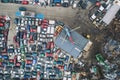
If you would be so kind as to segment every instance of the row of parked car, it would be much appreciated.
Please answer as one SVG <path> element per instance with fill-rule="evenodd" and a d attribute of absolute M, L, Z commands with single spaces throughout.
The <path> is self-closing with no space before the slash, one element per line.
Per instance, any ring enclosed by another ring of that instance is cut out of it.
<path fill-rule="evenodd" d="M 7 38 L 8 40 L 7 36 L 8 38 L 8 33 L 10 25 L 10 19 L 7 19 L 7 16 L 0 16 L 0 52 L 2 53 L 6 53 L 7 51 L 6 46 L 7 48 Z"/>
<path fill-rule="evenodd" d="M 62 79 L 64 74 L 64 71 L 71 70 L 72 70 L 73 67 L 71 67 L 72 64 L 70 63 L 69 65 L 70 56 L 68 55 L 59 48 L 54 44 L 54 39 L 58 34 L 59 36 L 60 31 L 62 31 L 64 23 L 60 21 L 51 20 L 43 19 L 42 20 L 37 18 L 25 17 L 18 17 L 20 18 L 15 18 L 16 29 L 16 33 L 13 39 L 15 46 L 10 45 L 8 49 L 8 53 L 10 60 L 11 58 L 11 63 L 13 60 L 13 67 L 16 66 L 20 68 L 18 69 L 23 71 L 23 75 L 20 74 L 20 78 L 28 79 L 29 78 L 34 78 L 38 80 L 41 79 Z M 34 72 L 34 76 L 32 75 Z M 16 78 L 15 75 L 14 77 Z M 18 72 L 17 74 L 19 74 Z"/>
<path fill-rule="evenodd" d="M 72 6 L 72 8 L 81 7 L 79 6 L 83 7 L 83 4 L 86 4 L 82 2 L 84 1 L 82 0 L 1 0 L 2 3 L 13 3 L 27 5 L 37 5 L 46 7 L 47 6 L 60 6 L 67 7 Z"/>

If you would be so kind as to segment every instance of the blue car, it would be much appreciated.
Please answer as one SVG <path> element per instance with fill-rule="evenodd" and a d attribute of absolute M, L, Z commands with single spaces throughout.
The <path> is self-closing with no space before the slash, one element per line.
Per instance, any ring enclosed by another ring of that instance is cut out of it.
<path fill-rule="evenodd" d="M 69 58 L 69 56 L 66 56 L 65 58 L 65 62 L 68 62 Z"/>
<path fill-rule="evenodd" d="M 64 65 L 64 69 L 66 72 L 67 68 L 67 64 Z"/>
<path fill-rule="evenodd" d="M 33 64 L 34 66 L 37 62 L 37 57 L 33 59 Z"/>
<path fill-rule="evenodd" d="M 44 52 L 45 54 L 46 52 L 49 53 L 52 51 L 49 49 L 45 49 Z"/>
<path fill-rule="evenodd" d="M 30 25 L 27 25 L 27 31 L 30 32 Z"/>
<path fill-rule="evenodd" d="M 7 66 L 9 64 L 6 62 L 2 62 L 2 66 Z"/>
<path fill-rule="evenodd" d="M 2 58 L 2 55 L 0 55 L 0 58 Z"/>
<path fill-rule="evenodd" d="M 52 70 L 52 67 L 48 67 L 47 66 L 46 71 L 48 71 Z"/>
<path fill-rule="evenodd" d="M 63 61 L 57 61 L 55 62 L 59 65 L 63 65 Z"/>
<path fill-rule="evenodd" d="M 9 53 L 13 53 L 14 51 L 14 49 L 8 49 L 7 52 Z"/>
<path fill-rule="evenodd" d="M 32 56 L 35 57 L 37 56 L 37 52 L 32 52 Z"/>
<path fill-rule="evenodd" d="M 9 60 L 9 56 L 7 55 L 2 55 L 2 58 L 5 60 Z"/>
<path fill-rule="evenodd" d="M 25 72 L 24 76 L 24 80 L 25 79 L 31 78 L 31 72 Z"/>

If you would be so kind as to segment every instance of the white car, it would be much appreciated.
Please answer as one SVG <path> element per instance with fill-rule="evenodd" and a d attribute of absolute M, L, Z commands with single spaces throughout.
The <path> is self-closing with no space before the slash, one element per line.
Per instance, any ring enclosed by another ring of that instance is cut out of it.
<path fill-rule="evenodd" d="M 24 18 L 22 18 L 21 22 L 21 26 L 24 26 Z"/>
<path fill-rule="evenodd" d="M 98 10 L 100 12 L 104 10 L 105 8 L 101 5 Z"/>
<path fill-rule="evenodd" d="M 19 30 L 19 26 L 16 26 L 16 32 L 20 31 Z"/>
<path fill-rule="evenodd" d="M 21 26 L 20 29 L 24 31 L 25 29 L 26 31 L 26 28 Z"/>
<path fill-rule="evenodd" d="M 32 25 L 35 25 L 35 21 L 33 19 L 32 21 Z"/>
<path fill-rule="evenodd" d="M 75 1 L 77 0 L 73 1 L 72 7 L 73 9 L 77 8 L 77 5 L 79 1 Z"/>
<path fill-rule="evenodd" d="M 47 74 L 44 74 L 44 78 L 47 78 Z"/>
<path fill-rule="evenodd" d="M 23 45 L 27 45 L 27 40 L 24 39 L 23 43 L 25 44 Z"/>
<path fill-rule="evenodd" d="M 48 64 L 53 64 L 53 61 L 44 61 Z"/>
<path fill-rule="evenodd" d="M 41 31 L 41 27 L 39 25 L 37 28 L 37 33 L 40 33 Z"/>
<path fill-rule="evenodd" d="M 0 40 L 2 40 L 2 41 L 6 39 L 3 37 L 1 37 Z"/>
<path fill-rule="evenodd" d="M 51 25 L 55 24 L 55 20 L 49 20 L 49 24 Z"/>
<path fill-rule="evenodd" d="M 94 14 L 90 17 L 90 21 L 91 19 L 92 21 L 96 19 L 97 16 Z"/>
<path fill-rule="evenodd" d="M 17 57 L 18 62 L 21 62 L 21 56 L 19 54 Z"/>
<path fill-rule="evenodd" d="M 24 24 L 26 25 L 28 22 L 26 19 Z"/>
<path fill-rule="evenodd" d="M 15 47 L 13 45 L 9 45 L 8 47 L 9 49 L 13 49 Z"/>

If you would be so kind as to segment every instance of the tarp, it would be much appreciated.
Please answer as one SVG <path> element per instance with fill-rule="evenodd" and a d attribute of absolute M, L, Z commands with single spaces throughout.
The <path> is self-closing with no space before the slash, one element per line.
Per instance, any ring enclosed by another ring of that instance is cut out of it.
<path fill-rule="evenodd" d="M 19 17 L 21 16 L 21 12 L 17 11 L 19 12 L 16 12 L 16 16 Z"/>
<path fill-rule="evenodd" d="M 44 19 L 44 14 L 38 14 L 37 13 L 36 18 L 43 19 Z"/>

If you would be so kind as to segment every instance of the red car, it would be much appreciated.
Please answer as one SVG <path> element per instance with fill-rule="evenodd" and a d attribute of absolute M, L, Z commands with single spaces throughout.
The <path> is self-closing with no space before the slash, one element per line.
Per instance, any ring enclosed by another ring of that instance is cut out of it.
<path fill-rule="evenodd" d="M 32 64 L 32 60 L 26 60 L 26 64 Z"/>
<path fill-rule="evenodd" d="M 23 37 L 25 40 L 27 37 L 27 33 L 25 31 Z"/>
<path fill-rule="evenodd" d="M 60 65 L 58 65 L 59 70 L 60 69 L 64 69 L 64 66 Z"/>
<path fill-rule="evenodd" d="M 0 17 L 0 22 L 5 23 L 7 21 L 5 19 L 1 18 Z"/>
<path fill-rule="evenodd" d="M 43 28 L 47 28 L 48 26 L 48 20 L 45 19 L 43 20 L 42 21 L 41 27 Z"/>
<path fill-rule="evenodd" d="M 2 66 L 2 62 L 0 62 L 0 66 Z"/>
<path fill-rule="evenodd" d="M 35 78 L 30 78 L 30 80 L 38 80 Z"/>
<path fill-rule="evenodd" d="M 46 57 L 53 57 L 53 54 L 51 53 L 46 53 Z"/>
<path fill-rule="evenodd" d="M 30 28 L 30 32 L 37 32 L 37 28 Z"/>
<path fill-rule="evenodd" d="M 48 42 L 47 47 L 47 49 L 51 49 L 54 48 L 54 42 L 52 41 L 53 42 Z"/>
<path fill-rule="evenodd" d="M 0 22 L 0 27 L 3 27 L 4 25 L 4 23 Z"/>
<path fill-rule="evenodd" d="M 7 28 L 6 31 L 5 29 L 3 33 L 7 36 L 8 35 L 8 31 L 9 31 Z"/>
<path fill-rule="evenodd" d="M 48 24 L 44 23 L 40 26 L 43 28 L 47 28 L 48 26 Z"/>
<path fill-rule="evenodd" d="M 18 62 L 14 65 L 19 66 L 21 66 L 21 64 L 22 63 Z"/>
<path fill-rule="evenodd" d="M 56 53 L 57 55 L 60 54 L 61 50 L 62 49 L 57 49 Z"/>
<path fill-rule="evenodd" d="M 9 62 L 14 63 L 14 59 L 9 59 Z"/>
<path fill-rule="evenodd" d="M 29 43 L 33 43 L 34 41 L 33 42 L 33 37 L 34 36 L 30 35 Z"/>
<path fill-rule="evenodd" d="M 42 20 L 42 23 L 48 23 L 48 21 L 49 20 L 46 19 Z"/>
<path fill-rule="evenodd" d="M 27 1 L 23 0 L 22 3 L 24 5 L 28 5 L 30 3 Z"/>
<path fill-rule="evenodd" d="M 18 48 L 20 46 L 18 42 L 17 41 L 16 36 L 14 36 L 13 39 L 13 41 L 16 45 Z"/>
<path fill-rule="evenodd" d="M 5 47 L 4 50 L 0 51 L 2 52 L 3 55 L 3 53 L 6 54 L 7 54 L 7 49 Z"/>
<path fill-rule="evenodd" d="M 39 27 L 40 25 L 41 27 L 42 22 L 40 19 L 38 22 Z"/>
<path fill-rule="evenodd" d="M 15 55 L 14 58 L 14 63 L 18 62 L 17 61 L 17 55 Z"/>
<path fill-rule="evenodd" d="M 6 16 L 0 16 L 0 19 L 5 19 L 6 21 Z"/>

